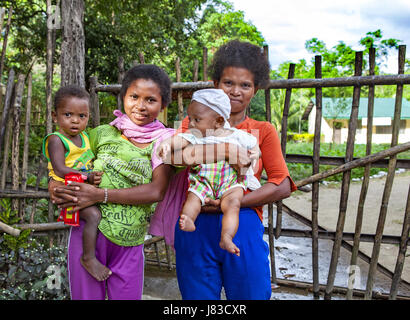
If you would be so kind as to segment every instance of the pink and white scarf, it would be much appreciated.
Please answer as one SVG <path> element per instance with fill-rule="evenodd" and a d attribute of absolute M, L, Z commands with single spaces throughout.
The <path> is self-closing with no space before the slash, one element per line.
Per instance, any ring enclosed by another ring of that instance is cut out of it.
<path fill-rule="evenodd" d="M 156 207 L 156 209 L 150 221 L 149 233 L 156 236 L 163 236 L 167 244 L 173 247 L 174 243 L 174 229 L 184 202 L 186 198 L 187 191 L 189 183 L 188 176 L 188 169 L 184 169 L 174 176 L 171 180 L 164 198 Z M 157 120 L 144 126 L 139 126 L 133 123 L 126 114 L 122 114 L 120 110 L 115 110 L 113 114 L 118 117 L 109 124 L 114 126 L 118 129 L 129 139 L 138 143 L 149 143 L 155 140 L 154 146 L 151 158 L 152 170 L 164 162 L 157 156 L 157 146 L 165 139 L 175 134 L 175 129 L 166 128 L 161 122 Z"/>
<path fill-rule="evenodd" d="M 151 160 L 153 170 L 159 165 L 164 162 L 157 156 L 157 148 L 162 141 L 167 138 L 175 134 L 175 129 L 170 128 L 166 128 L 160 121 L 156 120 L 146 125 L 142 126 L 137 125 L 133 122 L 130 119 L 126 114 L 123 114 L 120 110 L 116 110 L 112 113 L 118 117 L 109 124 L 114 126 L 123 133 L 124 136 L 133 141 L 137 143 L 149 143 L 155 141 L 152 155 Z"/>

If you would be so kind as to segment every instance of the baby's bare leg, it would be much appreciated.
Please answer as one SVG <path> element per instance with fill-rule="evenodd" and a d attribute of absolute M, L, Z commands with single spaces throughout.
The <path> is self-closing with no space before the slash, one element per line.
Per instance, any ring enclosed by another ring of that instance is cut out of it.
<path fill-rule="evenodd" d="M 185 203 L 183 207 L 179 222 L 179 226 L 181 230 L 190 232 L 195 231 L 196 227 L 195 226 L 195 221 L 201 210 L 202 203 L 198 196 L 191 192 L 188 192 L 187 198 Z"/>
<path fill-rule="evenodd" d="M 240 209 L 241 201 L 243 197 L 243 189 L 240 187 L 235 187 L 225 192 L 222 197 L 221 202 L 221 208 L 223 213 L 220 246 L 223 249 L 238 256 L 240 255 L 240 251 L 238 247 L 233 243 L 233 239 L 236 234 L 239 224 L 239 213 Z"/>
<path fill-rule="evenodd" d="M 105 266 L 98 261 L 95 255 L 97 233 L 98 225 L 101 219 L 101 214 L 97 206 L 91 206 L 80 211 L 80 218 L 86 221 L 83 231 L 83 254 L 81 258 L 81 263 L 86 270 L 95 278 L 99 281 L 104 281 L 111 275 L 111 271 Z"/>

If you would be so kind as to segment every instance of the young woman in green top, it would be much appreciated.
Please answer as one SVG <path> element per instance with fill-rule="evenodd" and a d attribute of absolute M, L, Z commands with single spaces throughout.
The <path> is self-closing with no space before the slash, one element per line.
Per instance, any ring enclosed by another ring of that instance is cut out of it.
<path fill-rule="evenodd" d="M 84 270 L 79 262 L 79 251 L 81 251 L 81 228 L 72 228 L 69 241 L 68 254 L 68 265 L 71 299 L 105 299 L 106 295 L 111 299 L 141 299 L 142 294 L 144 265 L 143 244 L 149 217 L 153 212 L 155 203 L 162 200 L 173 172 L 172 166 L 158 163 L 153 167 L 153 159 L 155 144 L 161 139 L 173 134 L 173 129 L 167 129 L 156 119 L 161 110 L 169 104 L 171 91 L 169 78 L 163 70 L 153 65 L 139 65 L 129 70 L 124 77 L 121 93 L 125 114 L 117 111 L 118 118 L 109 125 L 102 125 L 90 131 L 90 140 L 91 148 L 95 155 L 94 170 L 103 172 L 99 188 L 91 185 L 75 183 L 66 187 L 57 187 L 49 185 L 53 202 L 63 207 L 74 206 L 73 210 L 78 210 L 98 203 L 102 215 L 96 245 L 96 257 L 113 272 L 106 281 L 97 281 Z"/>

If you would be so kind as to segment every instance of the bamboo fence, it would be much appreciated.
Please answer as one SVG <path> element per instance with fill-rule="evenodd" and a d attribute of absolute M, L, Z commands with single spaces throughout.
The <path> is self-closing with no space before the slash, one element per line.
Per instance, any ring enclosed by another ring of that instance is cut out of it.
<path fill-rule="evenodd" d="M 315 79 L 294 79 L 294 64 L 290 64 L 288 78 L 283 80 L 271 80 L 265 91 L 266 120 L 271 122 L 270 94 L 272 90 L 286 89 L 282 121 L 281 144 L 282 153 L 287 163 L 312 163 L 312 175 L 295 183 L 301 189 L 310 184 L 312 185 L 312 219 L 308 220 L 282 203 L 268 204 L 268 226 L 265 230 L 269 237 L 272 284 L 292 286 L 311 289 L 316 298 L 324 291 L 324 299 L 331 299 L 332 294 L 339 293 L 345 294 L 348 300 L 354 297 L 393 299 L 410 299 L 410 296 L 398 295 L 399 286 L 403 286 L 408 290 L 410 285 L 401 278 L 406 251 L 409 241 L 410 215 L 409 211 L 410 189 L 405 212 L 402 236 L 393 236 L 383 234 L 390 194 L 396 168 L 410 168 L 410 159 L 397 159 L 397 154 L 410 150 L 410 142 L 398 144 L 398 137 L 403 85 L 410 84 L 410 75 L 404 75 L 405 46 L 399 46 L 399 73 L 395 75 L 374 75 L 375 51 L 371 49 L 369 76 L 362 76 L 362 52 L 356 52 L 355 76 L 342 78 L 322 78 L 320 56 L 315 56 Z M 34 224 L 34 214 L 38 200 L 50 198 L 47 191 L 39 188 L 39 180 L 46 173 L 44 160 L 39 161 L 38 173 L 35 187 L 27 185 L 28 148 L 29 144 L 28 134 L 38 116 L 38 111 L 32 110 L 31 101 L 32 76 L 17 75 L 17 84 L 15 80 L 14 70 L 10 69 L 1 121 L 0 148 L 3 152 L 3 159 L 0 183 L 0 198 L 10 198 L 21 219 L 19 224 L 10 226 L 0 223 L 0 230 L 17 236 L 20 230 L 31 229 L 34 235 L 49 235 L 52 242 L 54 232 L 67 232 L 68 227 L 61 223 L 54 222 L 55 210 L 50 203 L 48 209 L 48 223 Z M 376 85 L 396 85 L 396 98 L 391 147 L 389 149 L 371 154 L 372 129 L 367 130 L 366 156 L 359 158 L 353 158 L 353 152 L 361 87 L 368 86 L 368 129 L 373 126 L 374 89 Z M 322 104 L 322 87 L 354 87 L 345 157 L 326 157 L 320 155 L 320 143 Z M 311 156 L 290 154 L 286 153 L 286 135 L 289 109 L 293 90 L 301 88 L 314 88 L 316 111 L 313 154 Z M 279 279 L 276 274 L 274 241 L 280 237 L 293 237 L 312 238 L 312 283 Z M 371 167 L 387 167 L 388 170 L 376 234 L 363 234 L 361 230 L 363 221 L 363 208 L 366 198 Z M 318 217 L 320 180 L 342 172 L 341 196 L 337 226 L 335 231 L 325 230 L 318 225 Z M 350 265 L 355 265 L 358 257 L 369 263 L 369 271 L 366 290 L 336 287 L 334 283 L 341 247 L 346 248 L 352 252 Z M 193 62 L 193 82 L 181 82 L 180 59 L 176 60 L 177 81 L 172 83 L 173 99 L 177 101 L 179 119 L 183 119 L 184 97 L 189 97 L 194 90 L 213 87 L 213 82 L 208 81 L 207 52 L 204 48 L 202 63 L 202 81 L 198 81 L 199 60 Z M 355 233 L 344 232 L 344 226 L 349 192 L 351 169 L 364 166 L 365 170 L 356 218 Z M 121 84 L 101 85 L 96 77 L 90 77 L 91 127 L 100 125 L 100 111 L 98 93 L 107 92 L 117 96 L 117 108 L 121 108 L 121 102 L 118 97 L 121 88 Z M 145 241 L 146 249 L 155 253 L 155 258 L 147 262 L 163 267 L 174 268 L 171 248 L 165 245 L 163 237 L 154 237 Z M 319 284 L 319 239 L 333 240 L 332 256 L 326 285 Z M 379 264 L 380 244 L 396 244 L 400 248 L 394 273 Z M 373 289 L 376 271 L 381 271 L 392 279 L 390 294 L 378 294 Z M 307 231 L 283 228 L 282 223 L 282 213 L 284 212 L 302 221 L 312 229 Z M 374 242 L 372 257 L 367 256 L 358 249 L 361 242 Z M 27 84 L 27 94 L 24 126 L 22 123 L 22 99 L 25 81 Z M 23 218 L 27 199 L 33 199 L 29 224 Z M 118 63 L 118 82 L 122 80 L 124 73 L 124 61 L 121 57 Z M 19 154 L 19 142 L 20 127 L 24 127 L 23 155 Z M 335 168 L 319 173 L 320 164 L 330 164 Z M 134 64 L 146 62 L 141 52 Z M 160 245 L 166 252 L 165 260 L 160 257 Z M 273 222 L 273 205 L 276 205 L 276 226 Z M 10 149 L 12 156 L 10 169 L 8 165 Z M 49 106 L 44 117 L 50 118 Z M 51 100 L 47 89 L 47 106 Z M 52 76 L 52 66 L 49 66 L 48 71 Z M 47 78 L 47 84 L 50 85 L 52 78 Z M 265 54 L 268 54 L 268 47 L 264 47 Z M 47 50 L 48 54 L 53 54 L 52 50 Z M 49 123 L 47 119 L 46 124 L 48 131 Z M 17 93 L 12 96 L 13 89 Z M 352 245 L 346 241 L 354 241 Z"/>

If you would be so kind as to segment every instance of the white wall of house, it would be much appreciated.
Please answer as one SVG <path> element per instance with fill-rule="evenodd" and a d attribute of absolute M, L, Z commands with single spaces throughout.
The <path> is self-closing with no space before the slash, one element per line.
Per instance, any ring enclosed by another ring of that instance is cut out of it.
<path fill-rule="evenodd" d="M 373 120 L 373 126 L 372 143 L 391 143 L 392 133 L 392 118 L 375 118 Z M 358 119 L 358 127 L 355 138 L 355 143 L 361 144 L 365 144 L 367 139 L 367 118 Z M 321 132 L 324 137 L 322 141 L 328 143 L 332 142 L 333 134 L 333 119 L 322 119 L 321 124 Z M 410 142 L 410 119 L 402 120 L 399 132 L 399 139 L 398 143 Z M 308 132 L 314 135 L 315 129 L 316 106 L 314 106 L 309 114 L 308 123 Z M 342 119 L 336 121 L 344 123 L 341 129 L 341 143 L 347 142 L 348 132 L 348 120 Z"/>

